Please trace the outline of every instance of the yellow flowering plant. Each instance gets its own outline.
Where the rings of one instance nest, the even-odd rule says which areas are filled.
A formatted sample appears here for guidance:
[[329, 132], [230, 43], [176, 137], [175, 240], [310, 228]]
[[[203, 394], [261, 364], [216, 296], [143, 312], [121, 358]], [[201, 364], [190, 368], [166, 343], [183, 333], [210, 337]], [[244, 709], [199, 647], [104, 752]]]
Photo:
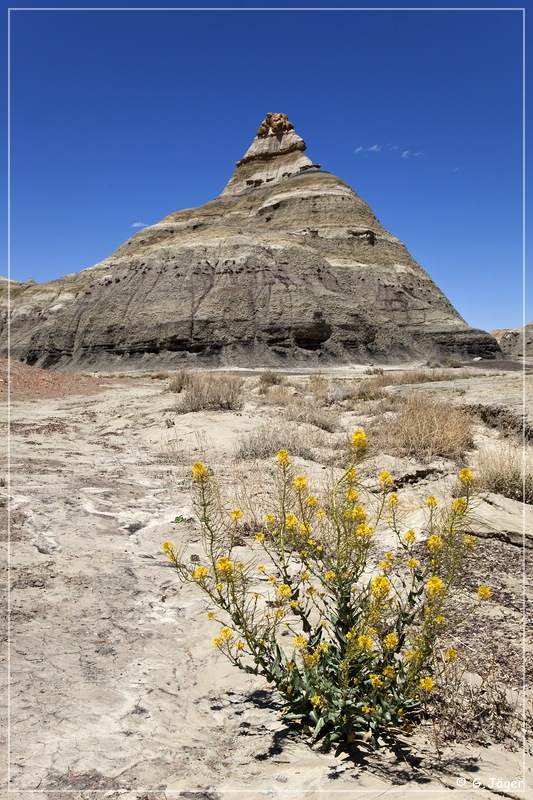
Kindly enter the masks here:
[[[244, 563], [236, 558], [234, 531], [242, 516], [237, 508], [231, 514], [221, 511], [218, 488], [210, 470], [197, 462], [192, 469], [194, 497], [203, 532], [205, 560], [190, 567], [171, 542], [164, 542], [163, 549], [183, 580], [194, 583], [229, 621], [213, 639], [213, 645], [239, 669], [264, 676], [276, 688], [287, 723], [299, 722], [298, 730], [312, 730], [313, 739], [321, 739], [325, 748], [335, 744], [339, 749], [397, 736], [409, 730], [427, 706], [426, 697], [438, 685], [439, 671], [435, 666], [438, 641], [446, 634], [447, 611], [465, 559], [472, 552], [472, 537], [465, 536], [474, 483], [471, 473], [463, 471], [460, 480], [465, 489], [463, 502], [438, 503], [433, 496], [426, 501], [426, 525], [419, 533], [401, 526], [401, 501], [390, 473], [382, 471], [370, 490], [360, 480], [356, 468], [367, 452], [366, 434], [359, 430], [351, 437], [349, 462], [325, 497], [310, 486], [307, 478], [295, 472], [289, 452], [281, 450], [276, 458], [277, 507], [268, 509], [261, 529], [253, 534], [253, 544], [261, 553], [260, 563]], [[396, 536], [396, 552], [379, 553], [377, 529], [388, 525]], [[490, 599], [490, 587], [482, 586], [466, 613]], [[457, 651], [449, 648], [446, 663], [451, 663]], [[222, 624], [211, 610], [209, 618]]]

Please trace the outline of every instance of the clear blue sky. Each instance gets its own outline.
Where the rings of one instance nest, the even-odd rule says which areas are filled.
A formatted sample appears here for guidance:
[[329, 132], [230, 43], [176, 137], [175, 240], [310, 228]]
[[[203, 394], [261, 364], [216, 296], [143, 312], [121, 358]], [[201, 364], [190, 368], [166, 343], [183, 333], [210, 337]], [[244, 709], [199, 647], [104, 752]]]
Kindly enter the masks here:
[[[518, 10], [188, 11], [12, 10], [11, 14], [11, 278], [43, 282], [97, 264], [137, 231], [136, 224], [152, 224], [173, 211], [206, 203], [221, 192], [268, 110], [286, 112], [307, 145], [307, 155], [350, 185], [369, 204], [384, 227], [401, 239], [470, 325], [488, 330], [522, 325], [522, 12]], [[526, 321], [533, 317], [533, 308], [527, 308]]]

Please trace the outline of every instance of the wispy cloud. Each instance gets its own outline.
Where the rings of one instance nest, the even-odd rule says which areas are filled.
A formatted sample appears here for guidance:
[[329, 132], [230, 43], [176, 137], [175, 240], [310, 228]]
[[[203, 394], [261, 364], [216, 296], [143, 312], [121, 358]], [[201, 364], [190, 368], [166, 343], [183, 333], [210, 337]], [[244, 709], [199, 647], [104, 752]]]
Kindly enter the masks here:
[[384, 145], [378, 144], [374, 144], [371, 146], [364, 146], [360, 145], [354, 149], [354, 153], [361, 154], [386, 152], [399, 153], [403, 159], [421, 158], [426, 154], [422, 151], [412, 151], [408, 149], [401, 150], [399, 146], [395, 144], [388, 144]]
[[135, 228], [139, 228], [146, 227], [146, 223], [142, 222], [133, 222], [130, 227]]
[[459, 173], [461, 171], [461, 167], [457, 166], [452, 169], [453, 174], [454, 173]]
[[424, 156], [424, 152], [421, 151], [413, 152], [409, 150], [406, 150], [402, 152], [401, 157], [405, 159], [418, 158]]

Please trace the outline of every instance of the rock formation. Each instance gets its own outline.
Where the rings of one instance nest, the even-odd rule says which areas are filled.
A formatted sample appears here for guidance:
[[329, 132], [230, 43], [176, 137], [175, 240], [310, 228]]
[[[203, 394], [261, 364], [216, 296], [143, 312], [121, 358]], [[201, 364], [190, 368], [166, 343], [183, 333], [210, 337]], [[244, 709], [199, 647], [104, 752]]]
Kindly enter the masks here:
[[525, 358], [529, 360], [533, 359], [533, 321], [520, 328], [496, 330], [490, 332], [492, 336], [496, 339], [503, 353], [512, 358]]
[[[220, 196], [198, 208], [181, 210], [138, 232], [109, 257], [93, 267], [45, 284], [11, 284], [11, 356], [42, 367], [107, 369], [166, 366], [194, 363], [239, 365], [314, 364], [333, 362], [382, 362], [424, 358], [493, 357], [499, 350], [496, 340], [484, 332], [470, 328], [403, 245], [382, 227], [367, 204], [343, 181], [320, 168], [304, 155], [306, 146], [284, 114], [269, 114]], [[6, 330], [1, 343], [6, 353]]]

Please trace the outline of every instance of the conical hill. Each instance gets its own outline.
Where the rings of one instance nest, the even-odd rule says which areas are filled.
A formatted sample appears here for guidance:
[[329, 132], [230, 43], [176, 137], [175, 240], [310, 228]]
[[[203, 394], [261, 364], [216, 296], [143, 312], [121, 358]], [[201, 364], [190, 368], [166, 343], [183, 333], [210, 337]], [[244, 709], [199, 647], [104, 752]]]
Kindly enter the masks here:
[[43, 367], [109, 369], [170, 367], [188, 364], [262, 366], [355, 362], [374, 363], [419, 359], [491, 357], [500, 352], [496, 341], [487, 333], [469, 327], [423, 269], [412, 258], [402, 242], [382, 227], [367, 204], [339, 178], [321, 169], [303, 154], [306, 146], [284, 114], [269, 114], [221, 195], [201, 207], [179, 211], [138, 232], [99, 265], [45, 284], [11, 284], [11, 356]]

